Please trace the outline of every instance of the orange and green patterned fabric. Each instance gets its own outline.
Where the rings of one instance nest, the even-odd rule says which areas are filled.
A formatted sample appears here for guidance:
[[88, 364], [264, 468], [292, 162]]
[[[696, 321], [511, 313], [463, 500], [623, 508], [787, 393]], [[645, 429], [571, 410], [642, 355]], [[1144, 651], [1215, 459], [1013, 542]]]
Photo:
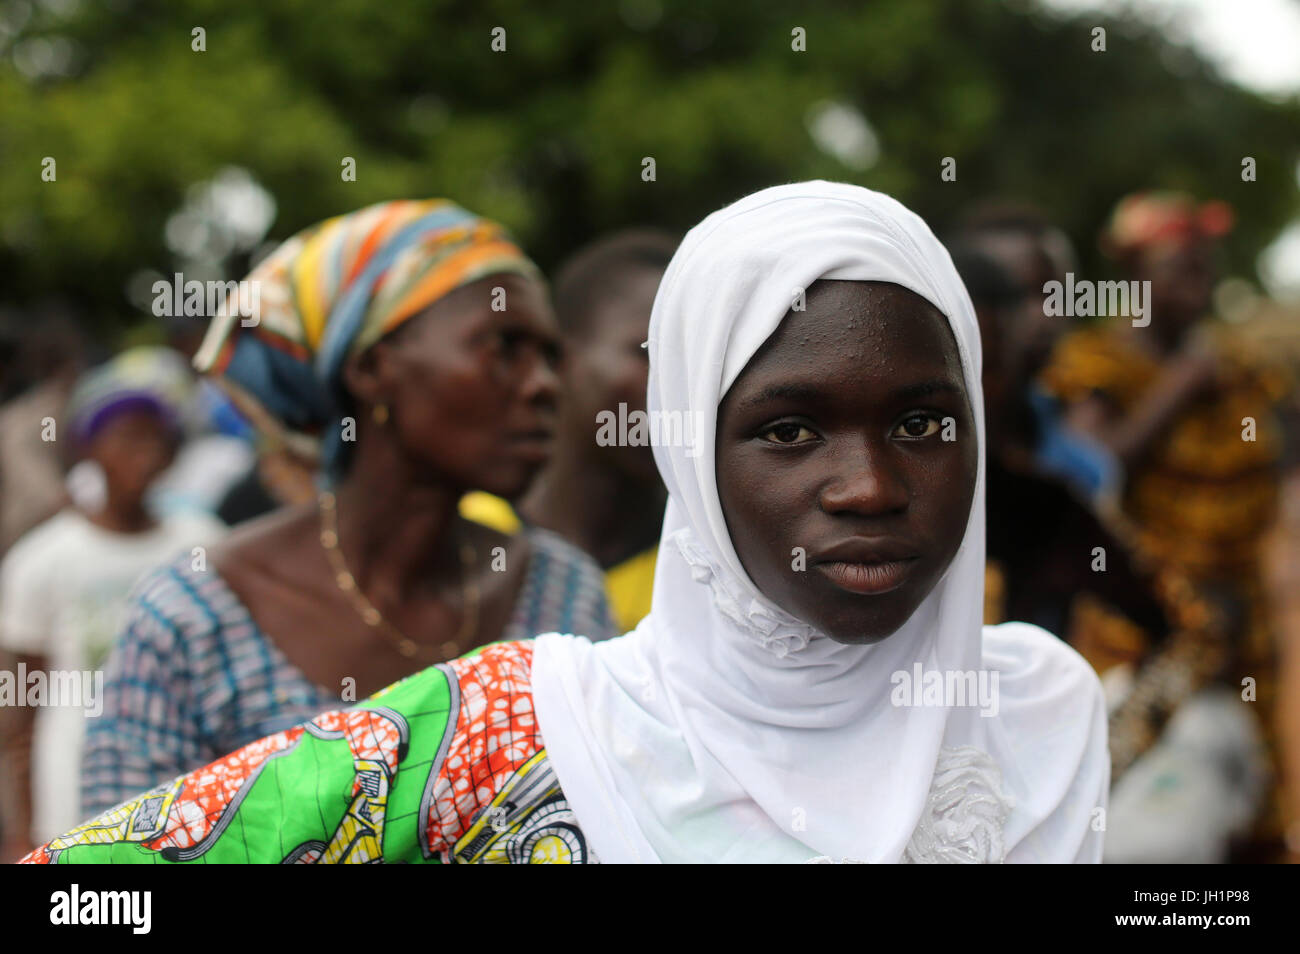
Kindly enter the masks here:
[[351, 709], [325, 713], [300, 726], [268, 736], [106, 812], [33, 851], [22, 862], [53, 864], [94, 863], [595, 863], [546, 756], [534, 714], [530, 682], [532, 643], [501, 642], [403, 679]]

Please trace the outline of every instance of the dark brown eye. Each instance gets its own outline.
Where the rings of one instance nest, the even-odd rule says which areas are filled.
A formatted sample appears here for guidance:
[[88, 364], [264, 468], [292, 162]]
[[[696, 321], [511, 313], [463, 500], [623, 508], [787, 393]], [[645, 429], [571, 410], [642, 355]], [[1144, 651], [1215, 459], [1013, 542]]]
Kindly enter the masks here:
[[802, 443], [815, 438], [815, 434], [802, 425], [790, 421], [775, 425], [763, 435], [773, 443], [784, 444], [791, 444]]
[[905, 419], [894, 432], [894, 436], [912, 438], [922, 438], [931, 436], [939, 431], [940, 425], [938, 419], [930, 415], [918, 414]]

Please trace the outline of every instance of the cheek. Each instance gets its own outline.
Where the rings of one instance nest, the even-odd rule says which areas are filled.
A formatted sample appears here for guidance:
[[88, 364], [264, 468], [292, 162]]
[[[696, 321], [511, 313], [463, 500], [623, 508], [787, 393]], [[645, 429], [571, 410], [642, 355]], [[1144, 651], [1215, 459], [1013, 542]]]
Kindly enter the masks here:
[[399, 398], [405, 421], [455, 428], [460, 426], [482, 428], [502, 419], [502, 410], [509, 402], [509, 389], [493, 379], [489, 369], [479, 364], [467, 361], [422, 371], [409, 377], [403, 384]]
[[508, 416], [509, 391], [494, 382], [487, 370], [474, 365], [446, 366], [409, 377], [398, 392], [393, 418], [399, 430], [400, 442], [417, 455], [453, 471], [482, 460], [497, 445], [499, 430], [505, 426]]
[[648, 377], [648, 366], [644, 360], [634, 356], [628, 356], [623, 352], [611, 364], [612, 371], [610, 384], [612, 390], [631, 406], [644, 409]]
[[724, 452], [717, 465], [720, 499], [734, 547], [751, 578], [760, 583], [790, 564], [790, 549], [798, 538], [801, 519], [816, 505], [815, 485], [802, 474], [802, 469], [793, 465], [773, 468], [769, 457], [753, 448], [742, 446]]
[[109, 477], [124, 485], [139, 486], [151, 481], [166, 469], [167, 459], [161, 449], [155, 449], [147, 445], [119, 451], [108, 456], [105, 470]]
[[923, 471], [916, 484], [921, 502], [917, 515], [923, 531], [942, 546], [949, 556], [959, 547], [965, 531], [973, 498], [978, 462], [978, 451], [973, 441], [954, 447], [945, 457]]
[[587, 359], [575, 368], [575, 373], [570, 376], [570, 388], [597, 410], [616, 410], [618, 403], [626, 403], [630, 410], [645, 409], [648, 368], [644, 360], [636, 356], [629, 356], [622, 349], [602, 348], [592, 350]]

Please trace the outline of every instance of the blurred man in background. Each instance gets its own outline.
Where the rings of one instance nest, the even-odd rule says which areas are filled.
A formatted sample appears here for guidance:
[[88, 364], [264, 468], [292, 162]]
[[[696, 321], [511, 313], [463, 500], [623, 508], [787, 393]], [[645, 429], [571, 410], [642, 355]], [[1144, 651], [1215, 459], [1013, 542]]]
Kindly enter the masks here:
[[461, 512], [508, 527], [517, 519], [553, 530], [594, 557], [605, 572], [607, 592], [619, 631], [631, 630], [649, 610], [658, 545], [666, 496], [649, 444], [620, 443], [603, 447], [597, 442], [598, 414], [645, 413], [648, 369], [645, 342], [657, 287], [678, 243], [669, 233], [648, 229], [630, 229], [606, 236], [578, 251], [559, 269], [553, 290], [563, 338], [561, 420], [554, 456], [517, 505], [517, 517], [504, 503], [473, 495]]
[[1000, 360], [1009, 392], [1007, 411], [1013, 415], [999, 423], [1014, 444], [1033, 457], [1033, 466], [1061, 478], [1087, 499], [1106, 505], [1118, 490], [1119, 467], [1109, 449], [1095, 439], [1067, 426], [1061, 402], [1042, 387], [1038, 379], [1056, 344], [1067, 329], [1061, 319], [1045, 314], [1046, 283], [1061, 280], [1076, 267], [1074, 248], [1066, 234], [1032, 206], [1018, 201], [993, 200], [974, 206], [962, 215], [953, 241], [990, 259], [1011, 284], [1016, 296], [1015, 307], [1003, 310], [1000, 337], [1002, 342]]

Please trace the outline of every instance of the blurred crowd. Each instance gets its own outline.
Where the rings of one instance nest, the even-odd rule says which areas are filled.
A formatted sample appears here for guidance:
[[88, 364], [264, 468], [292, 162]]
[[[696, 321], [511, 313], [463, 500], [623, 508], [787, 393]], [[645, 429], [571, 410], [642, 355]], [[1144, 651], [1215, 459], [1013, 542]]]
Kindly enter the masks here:
[[[249, 276], [285, 287], [308, 320], [281, 330], [272, 295], [256, 336], [201, 318], [172, 318], [151, 329], [154, 343], [104, 352], [83, 317], [57, 307], [3, 317], [0, 345], [0, 671], [104, 672], [96, 707], [0, 705], [0, 860], [12, 860], [92, 814], [248, 742], [370, 693], [404, 675], [491, 641], [560, 629], [603, 639], [632, 629], [648, 611], [666, 493], [646, 444], [596, 442], [594, 422], [603, 411], [645, 412], [648, 326], [656, 290], [680, 237], [643, 227], [597, 237], [549, 275], [482, 240], [490, 261], [470, 262], [451, 247], [419, 300], [446, 315], [440, 324], [370, 326], [365, 302], [345, 343], [312, 327], [308, 303], [332, 278], [312, 271], [353, 250], [347, 216], [277, 250]], [[1119, 200], [1102, 236], [1069, 236], [1029, 203], [986, 201], [940, 229], [980, 318], [988, 441], [985, 623], [1028, 620], [1070, 642], [1101, 675], [1111, 713], [1112, 784], [1105, 860], [1219, 863], [1300, 859], [1300, 702], [1300, 638], [1300, 313], [1258, 295], [1224, 295], [1218, 245], [1232, 227], [1231, 209], [1182, 194], [1150, 191]], [[1051, 283], [1083, 278], [1149, 282], [1149, 324], [1122, 314], [1066, 318], [1047, 305]], [[328, 366], [341, 383], [340, 407], [360, 435], [342, 452], [329, 441], [333, 415], [297, 400], [296, 377]], [[479, 326], [480, 312], [458, 306], [464, 267], [504, 277], [515, 325]], [[386, 504], [430, 477], [459, 503], [456, 526], [417, 525]], [[1099, 240], [1113, 273], [1080, 277], [1074, 243]], [[426, 471], [408, 474], [389, 450], [395, 441], [423, 442]], [[389, 203], [354, 215], [427, 215], [420, 203]], [[349, 478], [340, 485], [316, 479], [333, 468]], [[432, 559], [437, 588], [415, 572]]]

